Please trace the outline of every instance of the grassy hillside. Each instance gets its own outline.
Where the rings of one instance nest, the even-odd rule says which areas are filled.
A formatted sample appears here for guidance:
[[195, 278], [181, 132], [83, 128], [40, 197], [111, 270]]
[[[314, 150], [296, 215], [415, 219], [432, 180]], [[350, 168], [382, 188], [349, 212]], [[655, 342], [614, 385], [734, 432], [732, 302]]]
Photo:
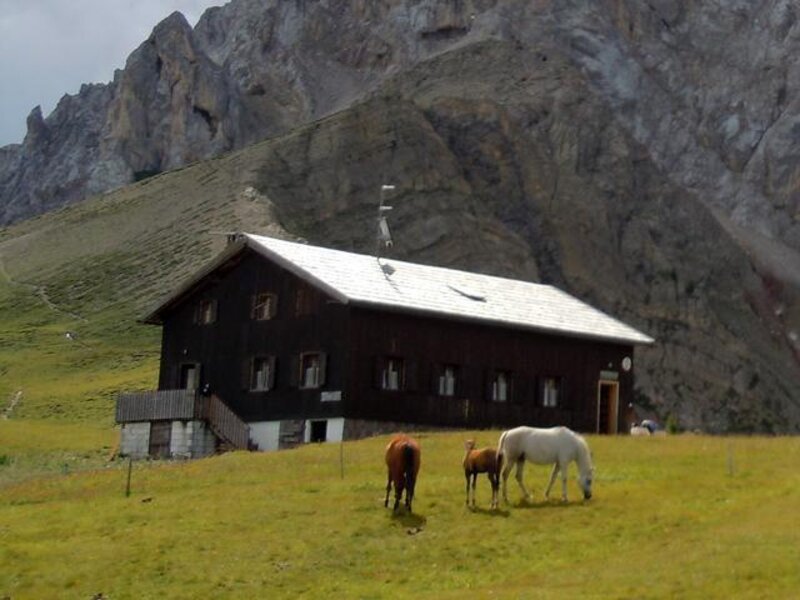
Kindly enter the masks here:
[[[717, 438], [686, 436], [663, 438], [589, 437], [597, 468], [594, 499], [584, 504], [571, 471], [569, 504], [543, 503], [541, 495], [548, 473], [544, 467], [526, 467], [526, 480], [534, 491], [535, 503], [521, 506], [515, 483], [509, 488], [512, 506], [488, 512], [489, 488], [485, 477], [479, 481], [477, 511], [464, 507], [461, 449], [463, 437], [475, 434], [482, 445], [496, 442], [496, 432], [421, 435], [423, 459], [414, 514], [394, 516], [382, 506], [385, 476], [381, 458], [386, 437], [343, 444], [344, 478], [340, 472], [340, 445], [327, 444], [268, 454], [234, 453], [189, 463], [138, 463], [133, 469], [131, 497], [124, 497], [126, 464], [81, 474], [59, 475], [0, 488], [0, 595], [15, 598], [88, 598], [101, 591], [107, 598], [273, 597], [422, 598], [491, 597], [697, 597], [789, 597], [796, 594], [800, 541], [800, 477], [795, 466], [800, 456], [800, 440], [789, 438]], [[0, 422], [0, 434], [8, 433], [8, 424]]]

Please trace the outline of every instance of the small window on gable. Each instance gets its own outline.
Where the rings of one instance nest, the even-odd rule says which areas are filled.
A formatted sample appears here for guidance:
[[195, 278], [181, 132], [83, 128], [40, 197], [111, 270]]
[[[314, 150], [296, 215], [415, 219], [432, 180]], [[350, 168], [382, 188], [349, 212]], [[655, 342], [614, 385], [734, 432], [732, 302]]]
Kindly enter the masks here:
[[268, 320], [273, 318], [276, 314], [277, 300], [277, 296], [272, 293], [267, 293], [265, 292], [254, 295], [252, 301], [251, 318], [255, 320]]
[[250, 371], [249, 389], [253, 391], [268, 391], [274, 388], [276, 360], [274, 356], [259, 356], [253, 358]]
[[511, 394], [511, 374], [507, 371], [495, 371], [491, 386], [491, 400], [495, 402], [506, 402], [510, 400]]
[[400, 390], [404, 388], [405, 370], [405, 365], [403, 359], [397, 358], [387, 358], [384, 363], [381, 373], [381, 389], [386, 390]]
[[446, 396], [450, 397], [455, 396], [457, 379], [457, 367], [453, 365], [445, 365], [441, 367], [438, 378], [438, 394], [441, 396]]
[[305, 352], [300, 355], [300, 372], [299, 387], [305, 389], [322, 387], [325, 383], [326, 361], [326, 357], [325, 353], [319, 352]]
[[552, 377], [547, 377], [543, 379], [542, 386], [542, 405], [545, 407], [557, 407], [559, 403], [560, 397], [561, 383], [560, 378]]
[[303, 284], [299, 284], [295, 293], [295, 316], [298, 317], [313, 314], [315, 307], [315, 294], [313, 289]]
[[214, 323], [217, 319], [217, 301], [214, 299], [203, 299], [195, 306], [194, 321], [197, 324], [205, 325]]

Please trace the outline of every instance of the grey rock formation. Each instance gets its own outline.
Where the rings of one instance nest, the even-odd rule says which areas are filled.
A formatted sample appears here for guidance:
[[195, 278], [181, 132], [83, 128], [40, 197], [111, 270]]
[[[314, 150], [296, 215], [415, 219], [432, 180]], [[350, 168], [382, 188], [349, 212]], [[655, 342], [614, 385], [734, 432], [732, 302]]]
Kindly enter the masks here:
[[[417, 213], [399, 212], [408, 256], [551, 281], [634, 321], [660, 340], [639, 369], [641, 399], [664, 413], [676, 412], [687, 425], [723, 429], [797, 430], [800, 426], [800, 295], [799, 160], [800, 102], [798, 10], [790, 0], [702, 3], [674, 0], [506, 0], [398, 0], [314, 3], [272, 0], [236, 0], [207, 12], [193, 30], [177, 12], [161, 22], [108, 85], [84, 86], [76, 96], [65, 96], [50, 116], [32, 111], [24, 144], [0, 148], [0, 223], [9, 223], [165, 171], [293, 131], [248, 177], [257, 194], [266, 194], [289, 222], [309, 238], [344, 246], [357, 243], [333, 216], [366, 200], [379, 172], [403, 182]], [[513, 269], [490, 256], [514, 256]], [[335, 224], [323, 231], [315, 228], [318, 221]], [[479, 232], [470, 243], [469, 227]]]

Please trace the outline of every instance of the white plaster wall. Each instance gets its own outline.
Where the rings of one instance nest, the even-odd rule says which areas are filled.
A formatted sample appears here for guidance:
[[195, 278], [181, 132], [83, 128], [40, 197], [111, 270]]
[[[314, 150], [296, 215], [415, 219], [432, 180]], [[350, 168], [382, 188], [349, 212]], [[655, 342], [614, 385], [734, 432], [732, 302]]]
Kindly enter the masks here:
[[173, 421], [171, 427], [170, 450], [170, 456], [177, 458], [191, 458], [191, 452], [192, 423], [184, 421]]
[[138, 459], [147, 457], [149, 450], [150, 422], [142, 423], [126, 423], [122, 425], [120, 443], [120, 455], [127, 456]]
[[278, 450], [279, 446], [280, 421], [272, 421], [270, 422], [254, 422], [248, 423], [250, 434], [250, 439], [258, 445], [258, 451], [269, 451]]
[[343, 418], [328, 419], [326, 442], [342, 442], [345, 419]]
[[195, 458], [203, 457], [212, 455], [216, 450], [216, 437], [204, 421], [191, 421], [192, 430], [191, 443], [191, 456]]
[[[326, 442], [337, 442], [342, 441], [345, 418], [334, 418], [332, 419], [327, 419], [326, 438]], [[304, 443], [309, 443], [311, 435], [311, 422], [314, 421], [326, 420], [324, 419], [314, 419], [312, 420], [306, 420], [305, 424], [304, 439]]]

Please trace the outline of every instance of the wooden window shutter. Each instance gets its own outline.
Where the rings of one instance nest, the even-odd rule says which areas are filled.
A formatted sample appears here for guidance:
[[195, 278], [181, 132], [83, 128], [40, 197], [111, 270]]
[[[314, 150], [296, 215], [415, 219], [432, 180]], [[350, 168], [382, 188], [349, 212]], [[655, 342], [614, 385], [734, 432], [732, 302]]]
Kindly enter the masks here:
[[275, 356], [269, 356], [269, 366], [268, 389], [272, 391], [275, 387], [276, 377], [276, 371], [277, 361]]
[[386, 366], [386, 359], [381, 356], [375, 356], [373, 363], [373, 387], [376, 389], [382, 389], [383, 385], [383, 372]]
[[318, 386], [322, 387], [326, 384], [327, 362], [327, 354], [323, 352], [319, 352], [319, 377]]
[[295, 388], [300, 387], [301, 376], [300, 372], [301, 366], [301, 355], [296, 354], [292, 356], [290, 366], [290, 372], [289, 385]]
[[277, 313], [277, 308], [278, 298], [277, 294], [270, 294], [269, 311], [268, 315], [270, 319], [274, 318]]
[[418, 366], [417, 361], [410, 359], [404, 361], [404, 381], [401, 388], [402, 389], [410, 391], [416, 391], [417, 387], [417, 372]]
[[201, 323], [202, 316], [202, 303], [199, 303], [194, 306], [192, 321], [195, 325]]
[[216, 323], [218, 315], [218, 302], [215, 298], [214, 300], [211, 300], [211, 316], [210, 323]]
[[256, 308], [258, 300], [258, 294], [254, 294], [249, 298], [251, 298], [250, 307], [250, 319], [255, 319], [256, 317]]
[[242, 389], [247, 390], [251, 389], [251, 383], [253, 363], [253, 358], [248, 358], [243, 361], [242, 365], [241, 374], [241, 381]]

